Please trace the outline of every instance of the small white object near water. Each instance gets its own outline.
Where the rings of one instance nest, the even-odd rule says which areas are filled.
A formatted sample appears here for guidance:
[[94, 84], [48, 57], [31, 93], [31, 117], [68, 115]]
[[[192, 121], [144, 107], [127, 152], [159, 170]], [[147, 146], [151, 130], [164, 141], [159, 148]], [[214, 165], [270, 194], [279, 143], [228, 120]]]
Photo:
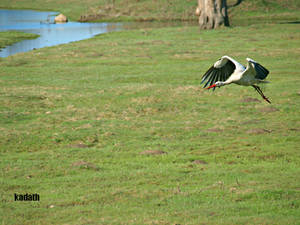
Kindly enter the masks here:
[[54, 22], [57, 23], [64, 23], [68, 22], [68, 20], [66, 16], [62, 14], [60, 14], [54, 18]]

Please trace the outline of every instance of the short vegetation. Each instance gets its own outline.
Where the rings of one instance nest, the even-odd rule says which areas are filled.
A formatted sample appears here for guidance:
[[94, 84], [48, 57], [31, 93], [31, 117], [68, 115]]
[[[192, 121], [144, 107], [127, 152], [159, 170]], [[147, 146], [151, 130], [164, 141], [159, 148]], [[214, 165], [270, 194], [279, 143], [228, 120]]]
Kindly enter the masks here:
[[[0, 221], [4, 224], [298, 224], [300, 220], [300, 147], [300, 88], [299, 57], [300, 28], [298, 23], [274, 23], [267, 24], [257, 24], [200, 32], [197, 26], [185, 26], [158, 28], [148, 28], [103, 34], [87, 40], [18, 54], [0, 60], [0, 134], [1, 176], [0, 180], [1, 204]], [[263, 101], [252, 87], [247, 88], [234, 85], [210, 91], [204, 89], [200, 86], [201, 76], [217, 58], [226, 54], [244, 63], [246, 57], [252, 57], [271, 71], [264, 92], [272, 101], [271, 105]], [[14, 202], [14, 193], [40, 193], [40, 202]], [[244, 1], [240, 7], [244, 9], [250, 3]], [[149, 1], [134, 1], [141, 4]]]
[[27, 39], [34, 39], [38, 37], [38, 35], [34, 34], [26, 33], [15, 31], [8, 31], [6, 32], [1, 32], [0, 35], [0, 49], [5, 47], [6, 46], [11, 45], [22, 40]]

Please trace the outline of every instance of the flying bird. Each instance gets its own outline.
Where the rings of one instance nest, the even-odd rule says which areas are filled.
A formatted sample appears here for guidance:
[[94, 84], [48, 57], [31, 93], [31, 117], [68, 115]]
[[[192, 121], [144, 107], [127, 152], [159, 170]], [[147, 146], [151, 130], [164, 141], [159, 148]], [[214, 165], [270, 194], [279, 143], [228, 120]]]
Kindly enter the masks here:
[[210, 67], [208, 71], [203, 75], [202, 79], [201, 84], [205, 82], [204, 88], [209, 89], [219, 87], [233, 83], [244, 86], [251, 86], [261, 95], [263, 99], [269, 103], [271, 103], [267, 97], [263, 93], [261, 89], [257, 84], [266, 83], [270, 83], [264, 80], [270, 72], [264, 67], [257, 62], [249, 58], [245, 58], [248, 62], [246, 67], [241, 64], [235, 60], [228, 56], [222, 56], [218, 61], [214, 63], [214, 65]]

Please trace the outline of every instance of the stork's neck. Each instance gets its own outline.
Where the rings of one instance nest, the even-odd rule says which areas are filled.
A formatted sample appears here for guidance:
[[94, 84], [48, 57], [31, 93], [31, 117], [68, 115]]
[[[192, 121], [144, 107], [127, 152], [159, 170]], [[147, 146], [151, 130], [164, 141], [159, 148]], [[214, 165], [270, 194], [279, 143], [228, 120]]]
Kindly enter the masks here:
[[224, 82], [220, 81], [219, 84], [220, 82], [220, 86], [224, 86], [232, 83], [233, 82], [229, 79]]

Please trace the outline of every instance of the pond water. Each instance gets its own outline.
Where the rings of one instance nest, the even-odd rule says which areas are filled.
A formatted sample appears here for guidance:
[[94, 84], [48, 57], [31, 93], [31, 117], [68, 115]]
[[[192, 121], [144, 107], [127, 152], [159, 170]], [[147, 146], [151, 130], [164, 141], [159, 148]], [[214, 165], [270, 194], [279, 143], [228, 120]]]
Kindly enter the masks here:
[[34, 39], [20, 41], [10, 46], [0, 49], [0, 57], [6, 57], [21, 52], [25, 52], [44, 47], [57, 45], [90, 38], [98, 34], [121, 30], [135, 29], [152, 28], [178, 26], [189, 26], [197, 24], [196, 20], [192, 22], [170, 21], [172, 22], [138, 22], [116, 23], [89, 23], [71, 22], [60, 24], [54, 24], [54, 19], [58, 12], [45, 12], [30, 10], [12, 10], [0, 9], [0, 32], [14, 30], [30, 33], [34, 33], [40, 35], [38, 38]]
[[120, 30], [122, 29], [120, 23], [87, 23], [71, 22], [60, 24], [54, 24], [54, 17], [59, 13], [55, 12], [42, 12], [30, 10], [10, 10], [0, 9], [0, 32], [3, 31], [15, 30], [30, 33], [34, 33], [40, 35], [38, 38], [30, 40], [25, 40], [6, 47], [0, 50], [0, 57], [6, 57], [20, 52], [24, 52], [40, 48], [62, 44], [85, 39], [93, 37], [95, 35], [108, 32]]

